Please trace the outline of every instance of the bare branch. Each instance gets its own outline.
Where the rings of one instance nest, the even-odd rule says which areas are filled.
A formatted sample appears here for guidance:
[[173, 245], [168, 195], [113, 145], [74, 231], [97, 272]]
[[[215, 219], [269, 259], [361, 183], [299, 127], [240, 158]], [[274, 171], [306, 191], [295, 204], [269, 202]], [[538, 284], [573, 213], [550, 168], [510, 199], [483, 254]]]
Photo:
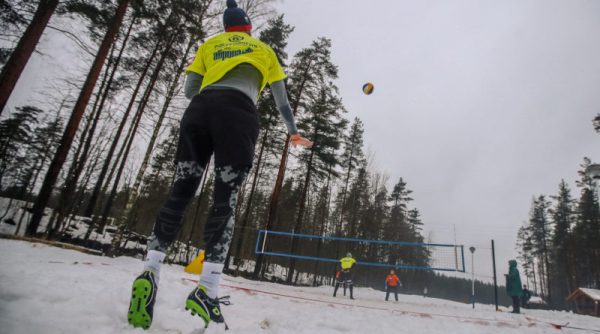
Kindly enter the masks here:
[[90, 52], [90, 47], [86, 44], [74, 34], [70, 32], [54, 26], [48, 24], [48, 28], [55, 30], [64, 34], [77, 44], [81, 49], [89, 55], [93, 57], [95, 57], [95, 53], [91, 51]]

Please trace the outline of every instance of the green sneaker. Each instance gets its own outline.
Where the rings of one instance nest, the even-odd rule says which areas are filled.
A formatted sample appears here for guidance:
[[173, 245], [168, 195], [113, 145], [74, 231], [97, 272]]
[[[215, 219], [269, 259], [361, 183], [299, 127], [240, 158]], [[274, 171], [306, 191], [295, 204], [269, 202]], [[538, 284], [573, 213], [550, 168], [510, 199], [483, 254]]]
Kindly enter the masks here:
[[205, 286], [200, 285], [191, 292], [186, 301], [186, 310], [190, 310], [192, 315], [198, 315], [205, 321], [205, 329], [209, 324], [210, 322], [221, 323], [225, 325], [225, 329], [228, 329], [221, 312], [219, 304], [230, 305], [229, 296], [213, 299], [207, 295]]
[[149, 328], [152, 322], [154, 304], [156, 299], [157, 287], [155, 278], [155, 274], [151, 271], [145, 271], [133, 282], [132, 295], [128, 313], [128, 322], [134, 327], [141, 327], [145, 329]]

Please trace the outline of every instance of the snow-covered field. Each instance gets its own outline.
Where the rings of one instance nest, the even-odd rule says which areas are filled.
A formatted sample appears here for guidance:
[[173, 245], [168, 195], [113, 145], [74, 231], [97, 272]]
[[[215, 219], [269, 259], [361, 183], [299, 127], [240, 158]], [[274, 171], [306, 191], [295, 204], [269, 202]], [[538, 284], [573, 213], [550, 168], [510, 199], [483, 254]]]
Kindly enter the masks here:
[[[0, 333], [84, 333], [88, 334], [127, 333], [201, 333], [202, 321], [184, 311], [184, 300], [194, 287], [194, 276], [184, 273], [182, 266], [163, 266], [153, 324], [148, 331], [130, 328], [126, 320], [131, 283], [141, 270], [141, 261], [129, 257], [111, 258], [90, 255], [40, 244], [0, 239]], [[355, 288], [355, 301], [344, 297], [332, 298], [332, 287], [304, 288], [252, 281], [225, 276], [220, 290], [222, 295], [231, 295], [232, 306], [223, 306], [223, 313], [230, 328], [229, 333], [367, 333], [374, 331], [379, 334], [388, 333], [583, 333], [600, 328], [600, 319], [564, 312], [525, 310], [520, 316], [505, 312], [495, 312], [493, 306], [477, 304], [474, 310], [467, 304], [409, 295], [400, 295], [400, 302], [385, 302], [383, 293], [371, 289]], [[589, 329], [579, 330], [569, 328], [555, 329], [549, 322]]]

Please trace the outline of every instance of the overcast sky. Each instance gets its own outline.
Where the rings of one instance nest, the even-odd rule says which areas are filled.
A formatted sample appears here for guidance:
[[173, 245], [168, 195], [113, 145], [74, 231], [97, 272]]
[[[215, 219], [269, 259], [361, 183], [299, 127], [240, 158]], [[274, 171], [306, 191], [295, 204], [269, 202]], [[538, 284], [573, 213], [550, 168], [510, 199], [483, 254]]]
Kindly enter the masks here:
[[[564, 179], [571, 185], [573, 197], [580, 196], [574, 182], [584, 155], [600, 164], [600, 136], [594, 132], [591, 121], [600, 110], [600, 1], [550, 0], [496, 0], [382, 1], [284, 0], [277, 7], [295, 29], [289, 40], [288, 52], [291, 56], [320, 35], [333, 39], [332, 61], [339, 66], [338, 86], [350, 118], [358, 116], [365, 122], [365, 145], [376, 154], [376, 168], [389, 174], [393, 183], [403, 176], [413, 191], [414, 205], [420, 209], [426, 229], [434, 242], [452, 243], [454, 225], [459, 243], [489, 248], [491, 239], [495, 239], [499, 274], [506, 272], [508, 259], [516, 256], [515, 241], [518, 228], [527, 218], [533, 195], [557, 193], [560, 180]], [[479, 249], [476, 253], [476, 274], [491, 276], [490, 250]], [[360, 88], [366, 82], [372, 82], [376, 89], [371, 96], [364, 96]]]

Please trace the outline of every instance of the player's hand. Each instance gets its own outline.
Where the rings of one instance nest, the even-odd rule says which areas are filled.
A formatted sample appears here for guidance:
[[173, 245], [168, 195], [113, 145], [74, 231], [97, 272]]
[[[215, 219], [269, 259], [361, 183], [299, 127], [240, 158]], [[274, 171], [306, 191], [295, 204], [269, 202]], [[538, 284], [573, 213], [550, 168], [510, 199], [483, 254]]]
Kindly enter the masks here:
[[306, 148], [310, 148], [313, 146], [313, 142], [305, 138], [298, 134], [294, 134], [290, 136], [290, 139], [293, 146], [298, 146], [298, 145], [302, 146]]

